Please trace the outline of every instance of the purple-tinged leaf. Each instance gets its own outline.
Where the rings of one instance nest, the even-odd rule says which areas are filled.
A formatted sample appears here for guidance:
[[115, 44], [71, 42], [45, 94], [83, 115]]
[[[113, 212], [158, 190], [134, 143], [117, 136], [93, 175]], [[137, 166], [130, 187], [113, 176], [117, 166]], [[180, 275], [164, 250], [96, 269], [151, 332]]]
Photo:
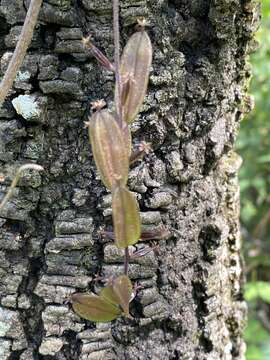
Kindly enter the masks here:
[[152, 230], [143, 230], [141, 233], [141, 241], [160, 240], [162, 240], [167, 239], [171, 237], [171, 233], [163, 226], [160, 227]]
[[117, 184], [125, 185], [128, 177], [129, 161], [129, 155], [126, 148], [126, 144], [123, 138], [123, 133], [112, 114], [107, 110], [101, 110], [94, 113], [88, 124], [90, 140], [95, 161], [97, 167], [104, 185], [110, 190]]
[[129, 158], [130, 158], [132, 150], [132, 138], [130, 128], [126, 123], [122, 129], [123, 134], [123, 138], [126, 146], [126, 150]]
[[[143, 241], [160, 240], [165, 240], [170, 238], [172, 233], [163, 226], [159, 227], [159, 228], [151, 230], [143, 230], [141, 231], [141, 235], [139, 241]], [[115, 241], [115, 234], [111, 231], [102, 230], [102, 236], [106, 237], [109, 240]]]
[[133, 121], [140, 110], [142, 104], [147, 90], [150, 68], [152, 60], [152, 46], [149, 37], [145, 31], [141, 30], [132, 35], [125, 47], [121, 59], [120, 69], [122, 81], [122, 92], [121, 96], [123, 109], [123, 118], [127, 123], [131, 123]]

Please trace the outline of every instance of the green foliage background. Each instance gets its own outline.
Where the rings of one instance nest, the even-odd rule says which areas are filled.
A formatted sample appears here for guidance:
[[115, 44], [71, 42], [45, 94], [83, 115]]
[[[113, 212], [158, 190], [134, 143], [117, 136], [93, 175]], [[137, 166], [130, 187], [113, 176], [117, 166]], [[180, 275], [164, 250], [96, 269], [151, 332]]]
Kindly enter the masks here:
[[242, 229], [246, 259], [246, 271], [248, 280], [246, 287], [245, 296], [249, 306], [249, 320], [245, 335], [247, 346], [247, 360], [270, 360], [270, 354], [270, 190], [270, 64], [270, 0], [262, 0], [262, 25], [256, 36], [261, 47], [250, 57], [253, 69], [253, 77], [250, 92], [255, 98], [255, 108], [251, 114], [243, 120], [238, 141], [238, 151], [244, 160], [240, 175], [241, 199], [242, 206], [241, 217]]

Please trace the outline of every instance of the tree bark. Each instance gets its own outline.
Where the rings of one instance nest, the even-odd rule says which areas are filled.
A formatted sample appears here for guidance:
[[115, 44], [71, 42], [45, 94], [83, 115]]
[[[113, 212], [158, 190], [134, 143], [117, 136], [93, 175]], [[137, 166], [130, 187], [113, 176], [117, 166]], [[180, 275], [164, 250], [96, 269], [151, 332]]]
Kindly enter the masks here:
[[[238, 169], [242, 161], [233, 150], [240, 119], [248, 109], [247, 82], [251, 74], [245, 58], [253, 46], [252, 37], [258, 23], [258, 7], [252, 0], [121, 0], [121, 42], [123, 46], [132, 32], [138, 16], [145, 16], [150, 23], [149, 32], [154, 48], [154, 59], [148, 94], [142, 111], [132, 128], [134, 143], [143, 140], [152, 143], [153, 152], [130, 169], [129, 186], [139, 199], [144, 228], [155, 229], [163, 223], [172, 235], [158, 242], [159, 249], [130, 264], [130, 278], [143, 286], [131, 307], [132, 319], [122, 319], [106, 324], [96, 324], [80, 319], [65, 301], [74, 291], [96, 291], [95, 274], [109, 275], [123, 272], [123, 258], [111, 243], [101, 238], [98, 231], [111, 226], [110, 196], [99, 180], [84, 124], [88, 117], [90, 101], [103, 98], [111, 105], [114, 89], [113, 76], [99, 67], [94, 58], [85, 54], [81, 42], [81, 36], [91, 34], [94, 42], [112, 58], [113, 54], [112, 23], [112, 3], [107, 0], [46, 0], [43, 4], [33, 41], [9, 97], [0, 111], [0, 133], [1, 191], [4, 196], [18, 166], [29, 162], [38, 163], [46, 169], [43, 173], [29, 172], [24, 175], [14, 196], [1, 212], [0, 265], [0, 359], [43, 360], [152, 359], [217, 360], [244, 359], [245, 346], [242, 337], [246, 314], [242, 290], [242, 264], [240, 252]], [[0, 0], [0, 42], [1, 72], [5, 71], [24, 19], [28, 3], [21, 0]]]

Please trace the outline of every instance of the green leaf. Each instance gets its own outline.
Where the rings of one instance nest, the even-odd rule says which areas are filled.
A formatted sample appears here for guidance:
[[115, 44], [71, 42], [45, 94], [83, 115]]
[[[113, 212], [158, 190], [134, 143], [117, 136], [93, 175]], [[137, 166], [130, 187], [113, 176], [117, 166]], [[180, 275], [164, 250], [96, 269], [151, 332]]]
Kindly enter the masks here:
[[113, 290], [119, 300], [119, 303], [124, 312], [124, 313], [128, 318], [129, 314], [129, 305], [132, 294], [133, 289], [132, 288], [132, 284], [130, 280], [127, 275], [122, 275], [113, 281]]
[[[251, 342], [255, 344], [262, 343], [268, 339], [269, 339], [269, 336], [268, 332], [264, 329], [262, 325], [257, 319], [253, 318], [249, 318], [248, 322], [248, 326], [245, 331], [244, 335], [244, 339], [249, 342]], [[256, 334], [256, 337], [254, 337], [254, 334]]]
[[261, 281], [257, 281], [259, 282], [251, 282], [246, 284], [245, 291], [245, 297], [247, 301], [253, 301], [259, 298], [264, 301], [270, 304], [270, 283]]
[[262, 348], [261, 350], [260, 346], [253, 345], [249, 345], [247, 349], [246, 358], [246, 360], [269, 360], [265, 358], [263, 357]]
[[257, 299], [258, 295], [257, 283], [255, 282], [250, 282], [245, 285], [245, 297], [246, 301], [253, 301]]
[[106, 301], [97, 295], [92, 294], [74, 293], [71, 297], [72, 306], [75, 312], [80, 316], [85, 319], [96, 322], [107, 322], [111, 321], [115, 319], [121, 315], [121, 310], [116, 306]]
[[261, 156], [257, 159], [258, 163], [269, 163], [270, 161], [270, 154], [266, 154]]
[[112, 284], [109, 285], [102, 289], [100, 293], [100, 297], [106, 301], [112, 304], [116, 305], [120, 305], [123, 310], [124, 313], [128, 318], [129, 314], [129, 305], [133, 290], [131, 281], [130, 280], [127, 275], [122, 275], [112, 280]]
[[259, 282], [258, 284], [258, 288], [259, 296], [263, 301], [269, 303], [270, 305], [270, 283], [264, 282]]
[[128, 189], [124, 187], [119, 186], [114, 188], [112, 194], [112, 204], [113, 220], [115, 237], [115, 241], [118, 248], [125, 248], [138, 242], [141, 234], [141, 225], [139, 212], [137, 200], [134, 196]]
[[100, 293], [100, 297], [104, 299], [106, 301], [114, 305], [120, 305], [120, 300], [119, 298], [114, 291], [113, 287], [112, 285], [108, 285], [102, 289]]

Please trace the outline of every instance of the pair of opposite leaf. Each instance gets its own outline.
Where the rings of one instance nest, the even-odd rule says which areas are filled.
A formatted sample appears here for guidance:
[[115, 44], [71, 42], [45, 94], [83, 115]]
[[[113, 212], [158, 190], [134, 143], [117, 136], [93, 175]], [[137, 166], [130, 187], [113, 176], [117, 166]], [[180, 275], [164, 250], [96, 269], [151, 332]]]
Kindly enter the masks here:
[[71, 296], [71, 302], [74, 310], [77, 314], [86, 319], [97, 322], [104, 322], [111, 321], [123, 314], [127, 317], [130, 317], [129, 312], [129, 303], [132, 297], [132, 285], [130, 279], [126, 275], [122, 275], [111, 281], [108, 285], [102, 289], [99, 295], [91, 294], [76, 293]]
[[[121, 105], [120, 109], [123, 122], [118, 121], [120, 117], [106, 109], [98, 109], [92, 116], [88, 124], [90, 141], [95, 162], [103, 183], [112, 193], [112, 207], [115, 243], [118, 248], [125, 249], [137, 243], [141, 235], [141, 225], [137, 200], [127, 188], [128, 173], [132, 146], [129, 125], [136, 117], [142, 105], [146, 93], [152, 59], [152, 50], [151, 41], [143, 28], [131, 36], [123, 51], [120, 64], [121, 84]], [[84, 318], [96, 322], [104, 322], [113, 320], [123, 314], [129, 317], [129, 303], [132, 299], [132, 284], [127, 275], [121, 275], [100, 291], [100, 295], [77, 293], [72, 295], [71, 300], [74, 311]], [[115, 99], [119, 98], [116, 90]]]

